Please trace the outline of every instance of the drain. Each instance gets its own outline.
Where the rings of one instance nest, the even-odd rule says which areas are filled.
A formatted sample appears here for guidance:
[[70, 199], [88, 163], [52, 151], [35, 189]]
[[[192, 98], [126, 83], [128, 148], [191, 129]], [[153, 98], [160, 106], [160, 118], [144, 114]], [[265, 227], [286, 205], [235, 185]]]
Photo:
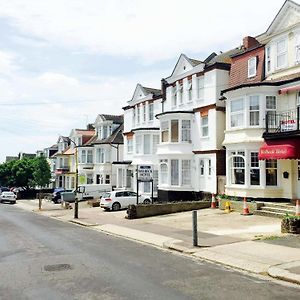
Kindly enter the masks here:
[[55, 264], [53, 265], [48, 265], [44, 266], [44, 270], [47, 271], [51, 272], [56, 271], [58, 271], [71, 270], [72, 268], [70, 264]]

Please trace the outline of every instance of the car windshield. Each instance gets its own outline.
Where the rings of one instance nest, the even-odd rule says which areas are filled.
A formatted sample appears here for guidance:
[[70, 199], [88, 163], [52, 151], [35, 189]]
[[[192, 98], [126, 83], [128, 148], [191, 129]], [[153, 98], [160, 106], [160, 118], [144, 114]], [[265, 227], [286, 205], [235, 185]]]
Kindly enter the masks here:
[[108, 198], [112, 195], [109, 193], [104, 193], [102, 196], [102, 198]]

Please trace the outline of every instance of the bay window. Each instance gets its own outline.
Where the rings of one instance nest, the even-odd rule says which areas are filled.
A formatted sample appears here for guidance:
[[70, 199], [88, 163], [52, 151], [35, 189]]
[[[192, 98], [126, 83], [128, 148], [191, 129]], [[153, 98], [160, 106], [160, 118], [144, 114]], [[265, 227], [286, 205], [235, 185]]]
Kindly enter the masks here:
[[207, 137], [209, 135], [209, 131], [208, 116], [205, 116], [201, 117], [201, 129], [202, 137]]
[[171, 185], [173, 185], [178, 186], [179, 184], [179, 160], [175, 159], [172, 159], [171, 162]]
[[104, 160], [104, 149], [102, 148], [97, 148], [96, 153], [96, 162], [98, 163], [102, 163], [106, 162]]
[[276, 116], [276, 97], [274, 96], [266, 96], [266, 111], [268, 118], [268, 124], [272, 126], [273, 127], [275, 126], [276, 128], [278, 121], [277, 123]]
[[135, 140], [136, 144], [136, 154], [141, 154], [142, 152], [142, 137], [141, 135], [137, 135]]
[[250, 122], [250, 126], [258, 126], [259, 124], [259, 108], [260, 110], [259, 101], [259, 96], [250, 96], [249, 99], [249, 111], [250, 117], [249, 115]]
[[127, 153], [129, 154], [133, 152], [133, 142], [132, 138], [128, 139], [127, 140]]
[[86, 155], [86, 150], [82, 150], [81, 153], [81, 161], [80, 162], [82, 163], [86, 163], [86, 159], [87, 155], [86, 157], [87, 153]]
[[244, 124], [244, 99], [235, 99], [237, 100], [232, 100], [230, 104], [230, 116], [231, 120], [230, 123], [231, 127], [242, 127]]
[[151, 142], [151, 136], [150, 134], [146, 134], [142, 137], [144, 137], [143, 142], [144, 154], [150, 154], [151, 152], [150, 146]]
[[233, 184], [245, 184], [245, 165], [244, 152], [238, 152], [236, 156], [235, 153], [231, 160], [231, 180]]
[[153, 135], [152, 148], [152, 153], [155, 154], [156, 154], [157, 150], [157, 146], [159, 142], [159, 135]]
[[191, 160], [182, 160], [182, 171], [181, 169], [182, 177], [182, 185], [190, 185], [191, 183]]
[[178, 120], [171, 120], [171, 142], [178, 142], [178, 134], [179, 136], [178, 127]]
[[93, 150], [87, 150], [87, 163], [93, 163]]
[[182, 138], [181, 136], [182, 142], [191, 142], [191, 124], [190, 120], [182, 120], [181, 126], [182, 134]]
[[168, 142], [169, 140], [169, 126], [168, 121], [163, 121], [165, 122], [161, 122], [161, 141], [164, 142]]
[[258, 152], [251, 152], [250, 155], [250, 185], [260, 185], [260, 169], [259, 165]]
[[160, 183], [163, 184], [167, 184], [168, 182], [168, 165], [165, 163], [164, 163], [160, 165]]

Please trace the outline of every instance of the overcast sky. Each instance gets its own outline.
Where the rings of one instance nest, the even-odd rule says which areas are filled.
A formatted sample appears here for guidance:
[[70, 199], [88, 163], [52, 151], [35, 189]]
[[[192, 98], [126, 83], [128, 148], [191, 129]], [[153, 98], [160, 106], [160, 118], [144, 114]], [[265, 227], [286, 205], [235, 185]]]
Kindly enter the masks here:
[[231, 0], [187, 0], [183, 1], [171, 0], [10, 0], [0, 0], [0, 106], [1, 110], [0, 125], [1, 142], [0, 151], [0, 163], [8, 155], [17, 155], [20, 151], [32, 153], [56, 143], [59, 135], [69, 135], [72, 128], [84, 128], [87, 123], [94, 122], [98, 113], [121, 114], [122, 108], [131, 97], [138, 82], [145, 86], [160, 88], [160, 78], [170, 75], [180, 54], [184, 53], [191, 58], [204, 59], [212, 52], [225, 51], [240, 45], [244, 36], [248, 35], [255, 36], [265, 31], [284, 2], [283, 0], [264, 1], [260, 0], [245, 1]]

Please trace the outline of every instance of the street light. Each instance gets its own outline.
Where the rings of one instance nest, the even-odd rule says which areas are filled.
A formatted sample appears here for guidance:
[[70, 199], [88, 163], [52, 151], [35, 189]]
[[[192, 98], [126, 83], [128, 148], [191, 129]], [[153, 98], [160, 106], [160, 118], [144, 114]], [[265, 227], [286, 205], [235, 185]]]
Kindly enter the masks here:
[[74, 144], [75, 148], [75, 154], [74, 152], [75, 160], [75, 204], [74, 215], [74, 219], [78, 219], [78, 199], [76, 195], [78, 188], [78, 153], [77, 144], [70, 138], [68, 138], [70, 142], [72, 142]]

